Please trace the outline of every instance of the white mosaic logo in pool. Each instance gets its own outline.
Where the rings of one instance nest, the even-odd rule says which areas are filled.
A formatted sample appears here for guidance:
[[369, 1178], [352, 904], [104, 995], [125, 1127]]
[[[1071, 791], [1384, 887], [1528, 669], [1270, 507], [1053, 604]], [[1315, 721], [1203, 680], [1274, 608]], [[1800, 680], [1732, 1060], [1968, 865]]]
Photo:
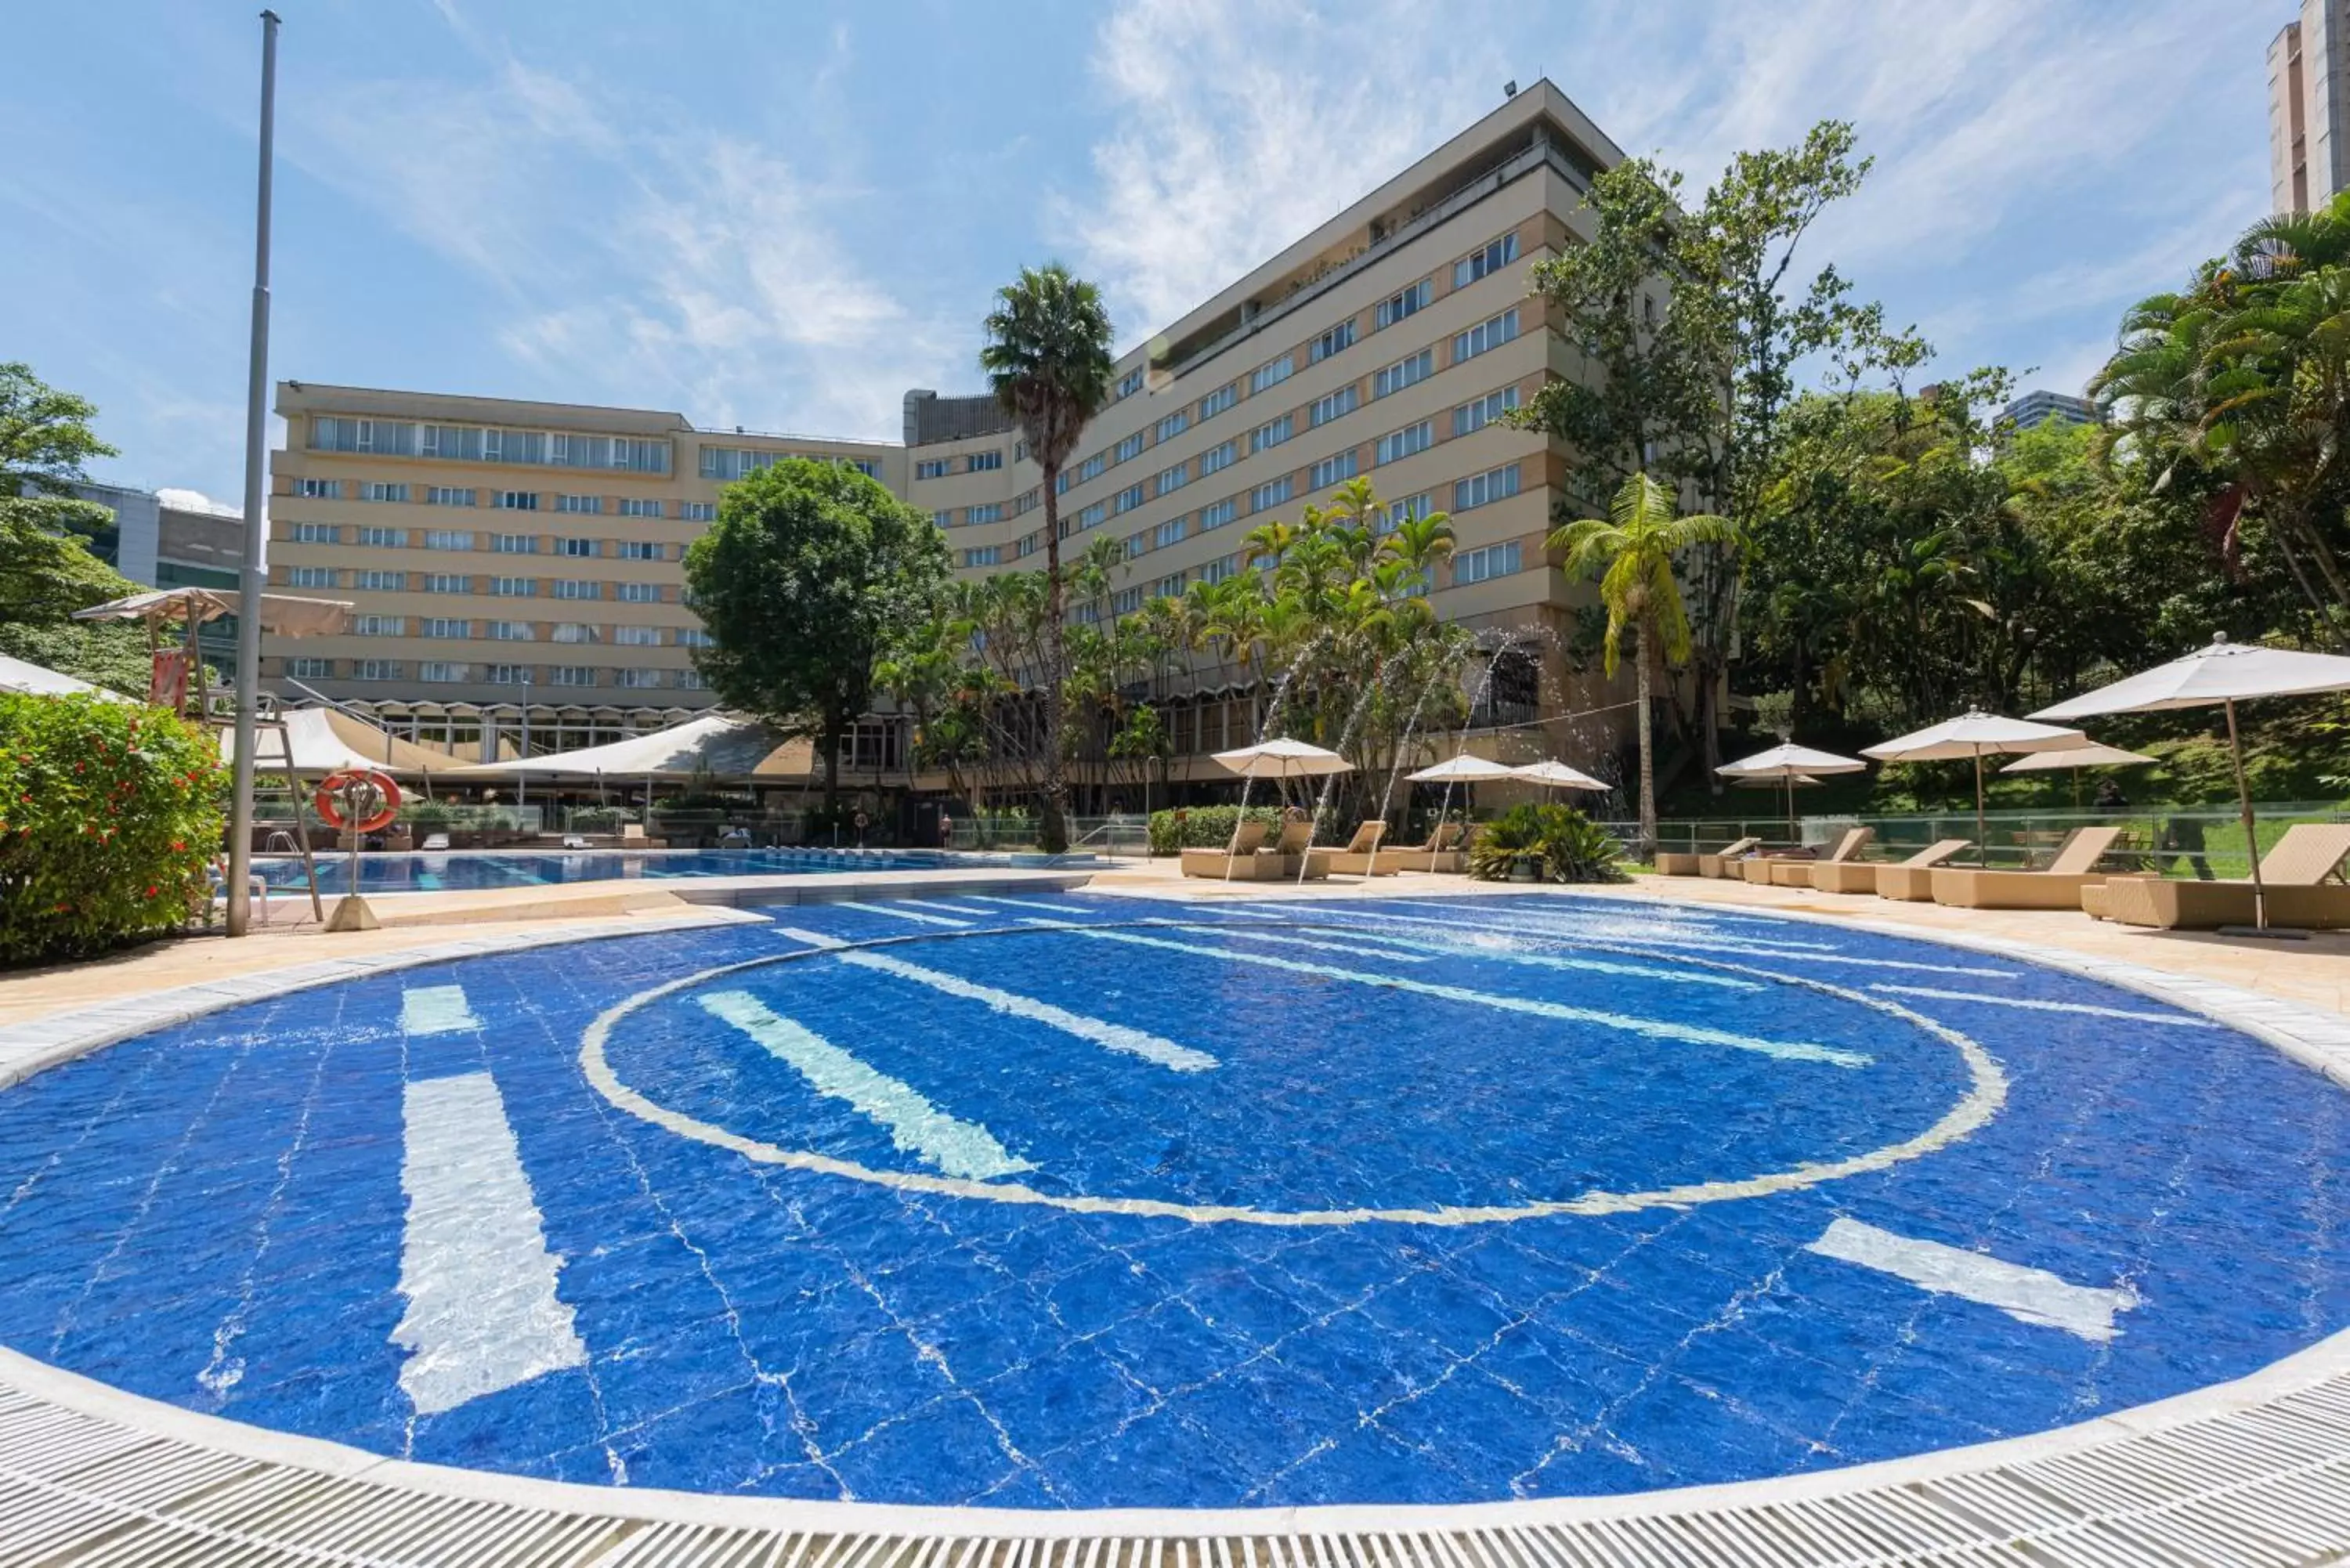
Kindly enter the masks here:
[[[1437, 980], [1414, 967], [1422, 961], [1465, 954], [1531, 968], [1578, 970], [1658, 984], [1751, 991], [1784, 986], [1864, 1008], [1955, 1054], [1963, 1087], [1929, 1126], [1862, 1151], [1731, 1177], [1502, 1202], [1267, 1206], [1045, 1189], [1018, 1178], [1038, 1170], [1038, 1155], [859, 1057], [852, 1043], [830, 1038], [747, 989], [757, 971], [796, 961], [833, 965], [982, 1007], [1153, 1069], [1212, 1081], [1222, 1067], [1213, 1040], [1186, 1042], [1082, 1013], [912, 959], [931, 944], [1017, 939], [922, 932], [872, 944], [779, 923], [777, 934], [798, 950], [682, 977], [624, 1000], [596, 1019], [583, 1035], [580, 1062], [591, 1085], [616, 1106], [675, 1134], [763, 1162], [912, 1191], [1082, 1211], [1298, 1228], [1387, 1220], [1464, 1226], [1558, 1215], [1612, 1213], [1765, 1197], [1886, 1169], [1962, 1140], [1991, 1119], [2006, 1100], [2006, 1075], [1975, 1040], [1890, 998], [1774, 969], [1659, 951], [1654, 963], [1491, 946], [1432, 920], [1374, 930], [1354, 922], [1248, 919], [1076, 920], [1077, 906], [1044, 906], [1050, 917], [1005, 910], [1022, 935], [1064, 937], [1421, 999], [1475, 1013], [1558, 1022], [1677, 1050], [1757, 1055], [1794, 1074], [1862, 1072], [1876, 1063], [1869, 1051], [1801, 1039], [1801, 1013], [1790, 1012], [1786, 1029], [1764, 1034]], [[890, 1168], [754, 1135], [660, 1101], [624, 1079], [610, 1059], [615, 1030], [645, 1008], [691, 991], [697, 1012], [728, 1025], [742, 1042], [793, 1070], [811, 1094], [851, 1111], [918, 1168]]]

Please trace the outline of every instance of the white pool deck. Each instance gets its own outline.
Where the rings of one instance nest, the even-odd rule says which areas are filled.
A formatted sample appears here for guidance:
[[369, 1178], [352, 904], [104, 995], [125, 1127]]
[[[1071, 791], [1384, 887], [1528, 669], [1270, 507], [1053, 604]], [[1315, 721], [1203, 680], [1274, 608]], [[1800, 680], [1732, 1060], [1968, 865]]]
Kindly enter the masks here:
[[[1045, 1512], [807, 1502], [576, 1486], [411, 1463], [194, 1414], [0, 1350], [0, 1564], [296, 1564], [637, 1568], [764, 1564], [773, 1568], [1564, 1568], [1586, 1564], [2301, 1564], [2350, 1560], [2350, 1332], [2247, 1377], [2045, 1434], [1803, 1477], [1621, 1496], [1440, 1507]], [[432, 928], [178, 943], [102, 963], [0, 979], [0, 1085], [147, 1029], [287, 990], [467, 954], [754, 919], [730, 907], [669, 907], [629, 913], [484, 923], [460, 942]], [[1615, 896], [1738, 904], [1806, 919], [1940, 940], [2064, 968], [2228, 1021], [2350, 1085], [2350, 940], [2241, 944], [2212, 939], [2137, 940], [2071, 915], [1988, 916], [1724, 884], [1645, 881]], [[1097, 890], [1170, 897], [1268, 896], [1265, 884], [1226, 889], [1149, 870], [1106, 875]], [[1470, 891], [1452, 877], [1385, 878], [1282, 890], [1296, 898]], [[921, 896], [882, 884], [808, 894]]]

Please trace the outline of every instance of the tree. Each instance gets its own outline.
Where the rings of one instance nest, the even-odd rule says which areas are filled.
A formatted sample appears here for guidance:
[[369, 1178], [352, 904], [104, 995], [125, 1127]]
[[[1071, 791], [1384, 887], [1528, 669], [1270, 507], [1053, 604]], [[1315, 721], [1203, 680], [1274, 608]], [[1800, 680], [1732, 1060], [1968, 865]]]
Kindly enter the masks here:
[[1728, 518], [1709, 514], [1676, 517], [1672, 498], [1650, 475], [1641, 472], [1627, 481], [1615, 496], [1608, 519], [1586, 518], [1567, 524], [1550, 535], [1548, 547], [1563, 552], [1563, 569], [1570, 579], [1600, 576], [1600, 596], [1608, 616], [1604, 644], [1606, 671], [1612, 677], [1617, 666], [1622, 632], [1627, 625], [1638, 630], [1637, 670], [1640, 829], [1645, 851], [1653, 851], [1657, 837], [1651, 712], [1651, 664], [1659, 658], [1675, 664], [1689, 661], [1692, 649], [1691, 629], [1675, 570], [1676, 556], [1704, 547], [1732, 549], [1739, 544], [1738, 531]]
[[1058, 507], [1059, 476], [1085, 427], [1109, 400], [1112, 327], [1099, 291], [1056, 263], [1041, 268], [1024, 268], [1018, 280], [998, 291], [996, 309], [985, 319], [981, 364], [1000, 403], [1019, 427], [1031, 456], [1039, 465], [1046, 558], [1045, 606], [1045, 799], [1041, 825], [1044, 847], [1055, 854], [1067, 846], [1067, 784], [1063, 749], [1067, 652]]
[[91, 458], [119, 456], [118, 450], [99, 440], [90, 426], [99, 410], [87, 399], [47, 386], [24, 362], [0, 363], [0, 499], [25, 494], [70, 495], [72, 483], [87, 481], [84, 464]]
[[837, 809], [839, 749], [849, 726], [866, 711], [873, 696], [876, 667], [889, 651], [914, 644], [947, 576], [948, 555], [942, 535], [928, 517], [895, 498], [882, 484], [844, 464], [794, 458], [725, 487], [715, 524], [689, 548], [684, 567], [697, 613], [715, 640], [694, 661], [722, 701], [817, 739], [824, 761], [826, 810]]
[[143, 634], [136, 625], [122, 622], [86, 623], [71, 619], [74, 611], [140, 591], [139, 587], [90, 552], [82, 537], [92, 520], [105, 517], [105, 508], [81, 501], [38, 498], [0, 498], [0, 651], [130, 695], [145, 696], [149, 687], [150, 665]]

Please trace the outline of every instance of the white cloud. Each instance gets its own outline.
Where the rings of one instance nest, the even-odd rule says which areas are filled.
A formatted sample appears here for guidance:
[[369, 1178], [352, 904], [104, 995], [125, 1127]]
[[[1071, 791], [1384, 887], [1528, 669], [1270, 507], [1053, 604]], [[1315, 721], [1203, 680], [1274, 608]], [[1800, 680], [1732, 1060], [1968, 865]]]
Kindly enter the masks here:
[[165, 487], [156, 491], [157, 498], [163, 505], [182, 511], [232, 517], [241, 516], [241, 507], [213, 500], [198, 490]]

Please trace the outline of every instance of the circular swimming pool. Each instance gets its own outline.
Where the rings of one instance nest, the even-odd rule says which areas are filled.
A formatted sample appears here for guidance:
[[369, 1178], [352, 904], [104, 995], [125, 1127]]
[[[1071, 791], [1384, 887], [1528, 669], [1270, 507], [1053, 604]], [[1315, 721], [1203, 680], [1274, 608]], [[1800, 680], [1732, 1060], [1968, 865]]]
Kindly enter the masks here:
[[2039, 1431], [2245, 1375], [2350, 1324], [2349, 1127], [2340, 1090], [2254, 1038], [2141, 995], [2002, 956], [1757, 916], [1551, 895], [1197, 906], [1060, 895], [796, 907], [758, 922], [468, 959], [291, 992], [121, 1044], [0, 1093], [0, 1344], [185, 1407], [406, 1458], [572, 1480], [832, 1500], [1049, 1509], [1475, 1502], [1774, 1477]]

